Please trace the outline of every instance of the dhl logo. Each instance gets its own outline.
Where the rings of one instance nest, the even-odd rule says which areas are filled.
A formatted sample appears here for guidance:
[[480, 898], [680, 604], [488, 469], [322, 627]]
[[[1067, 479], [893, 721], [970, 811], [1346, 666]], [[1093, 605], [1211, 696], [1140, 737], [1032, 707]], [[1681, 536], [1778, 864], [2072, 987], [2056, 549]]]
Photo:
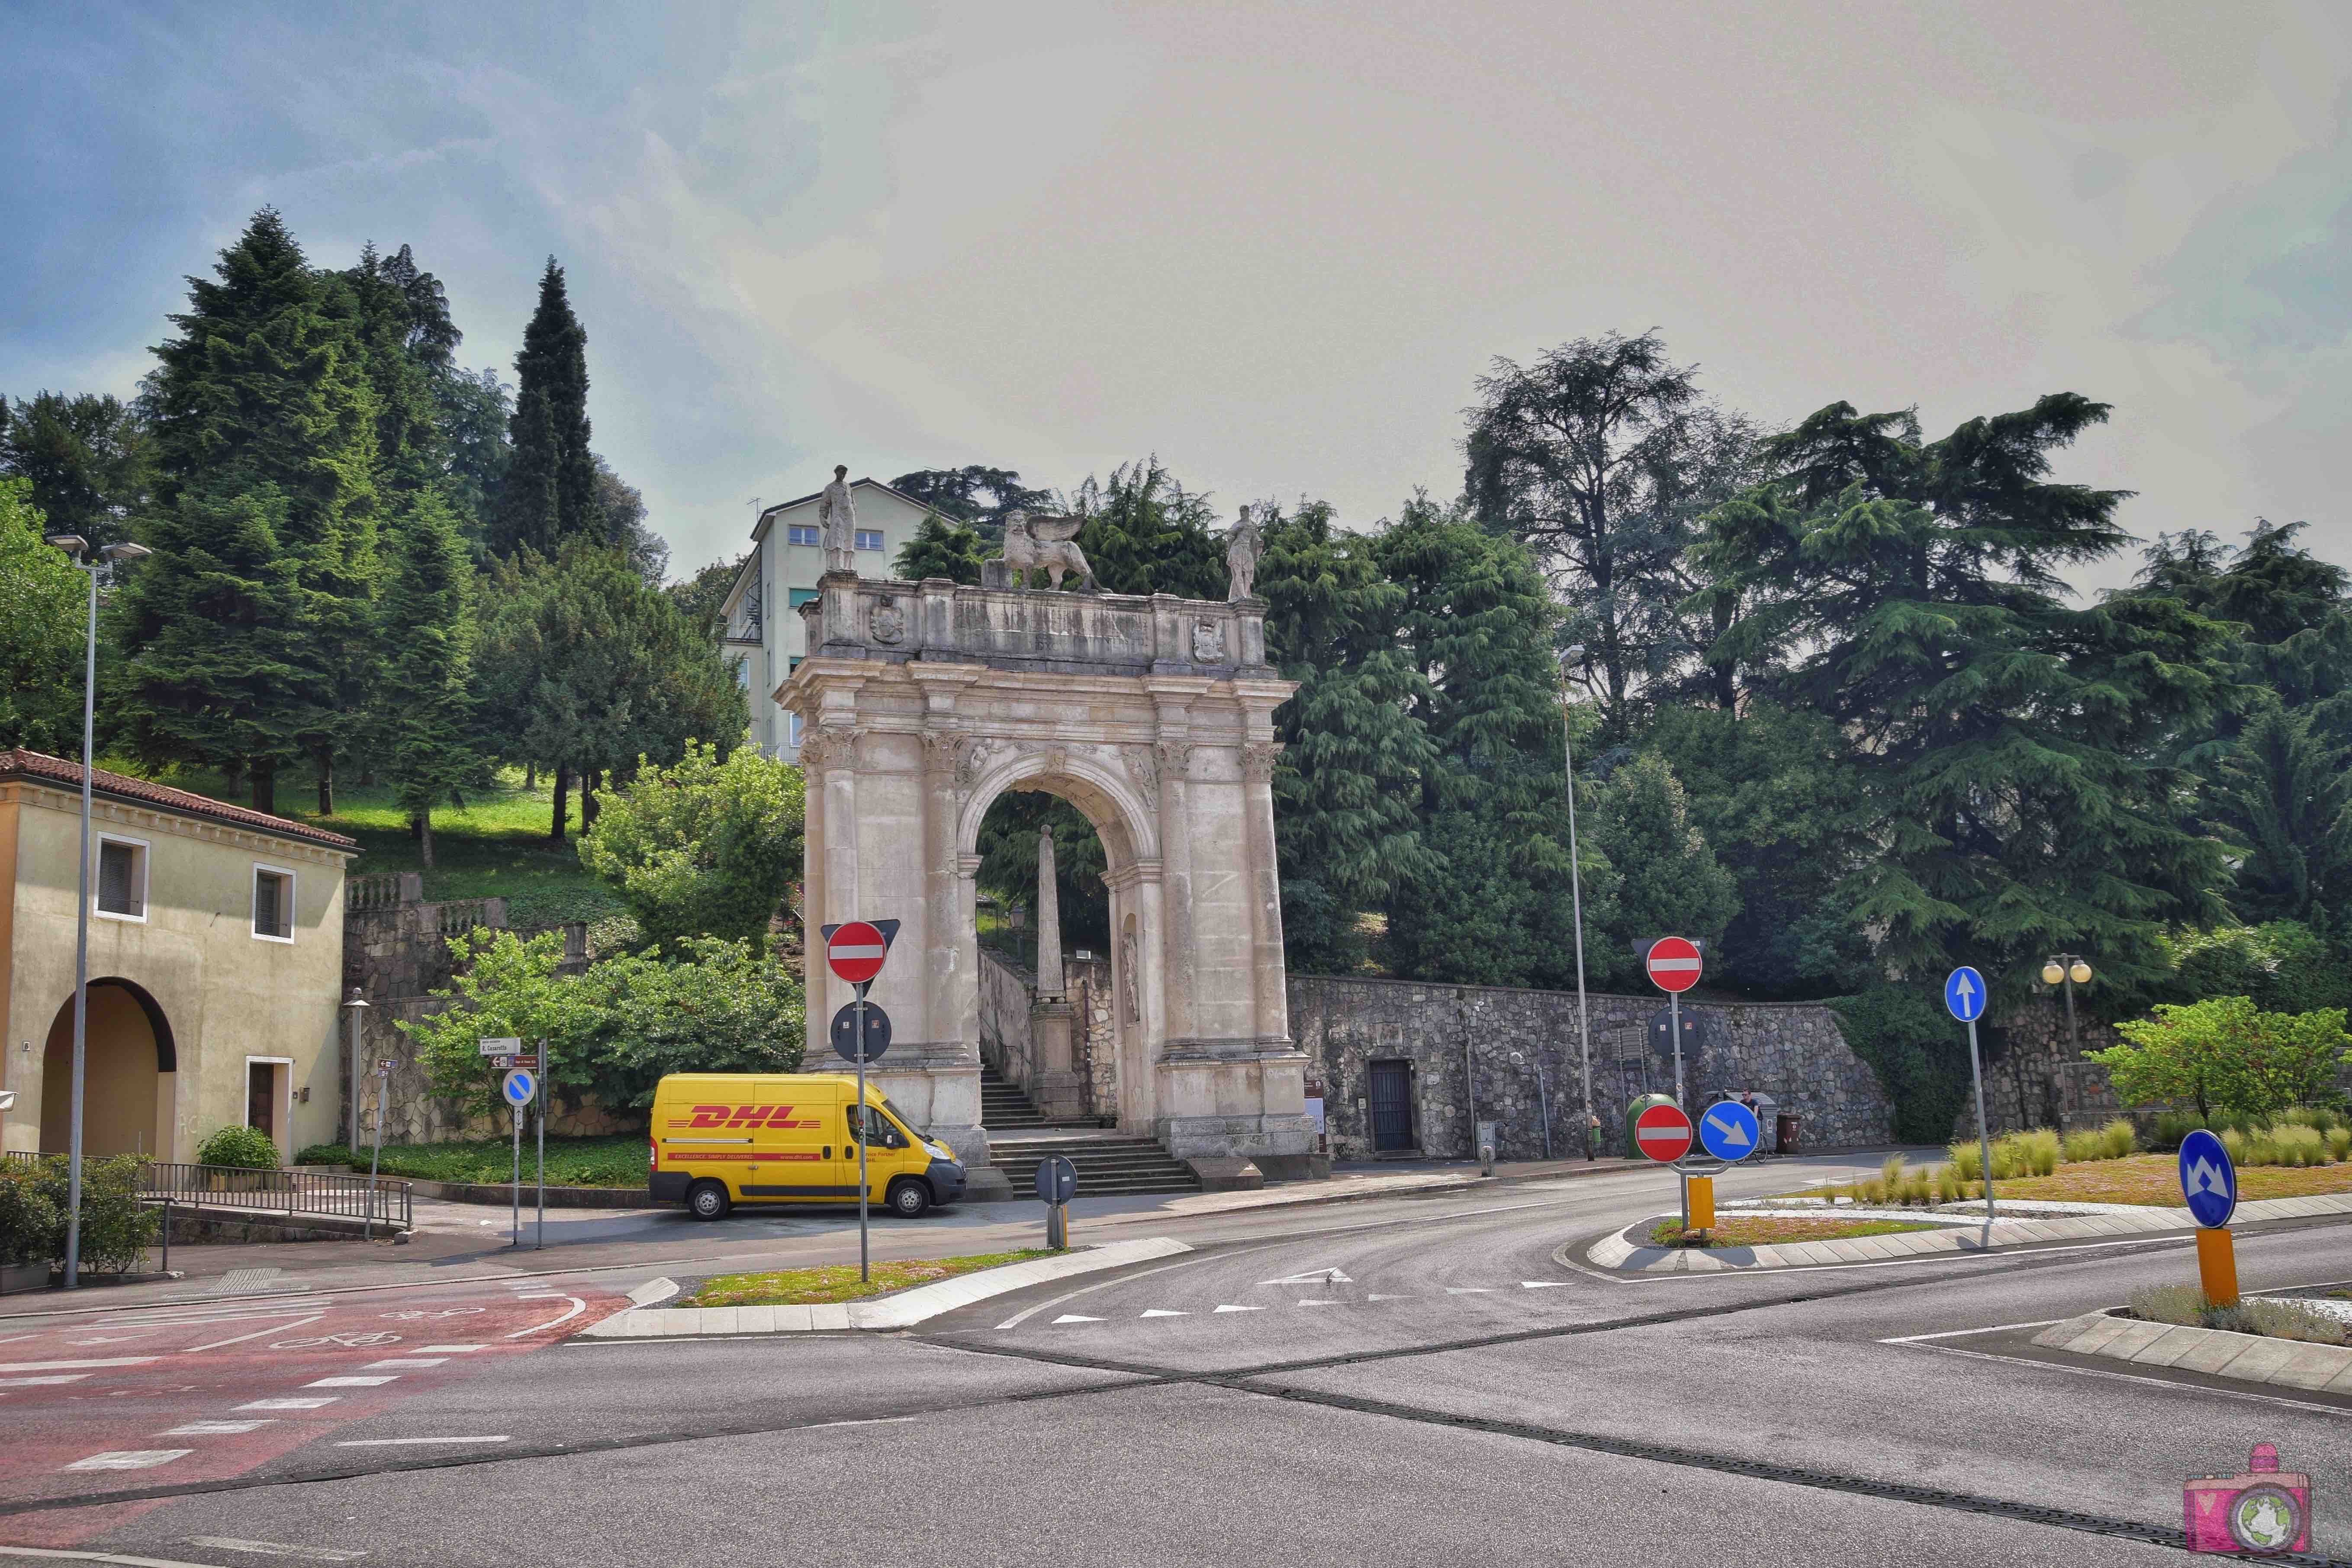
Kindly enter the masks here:
[[769, 1104], [735, 1107], [721, 1105], [693, 1105], [691, 1119], [670, 1119], [668, 1124], [673, 1129], [814, 1128], [820, 1125], [818, 1120], [793, 1121], [793, 1106]]

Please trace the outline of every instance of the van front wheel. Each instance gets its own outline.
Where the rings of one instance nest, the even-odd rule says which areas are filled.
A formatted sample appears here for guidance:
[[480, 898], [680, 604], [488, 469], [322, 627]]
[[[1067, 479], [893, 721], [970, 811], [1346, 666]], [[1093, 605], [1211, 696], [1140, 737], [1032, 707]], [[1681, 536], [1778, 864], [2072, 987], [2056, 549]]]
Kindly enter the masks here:
[[919, 1217], [931, 1207], [930, 1194], [923, 1183], [913, 1179], [902, 1179], [888, 1190], [887, 1205], [895, 1215], [905, 1218]]
[[695, 1183], [686, 1195], [687, 1207], [696, 1218], [709, 1221], [723, 1218], [731, 1209], [731, 1200], [723, 1184], [709, 1179]]

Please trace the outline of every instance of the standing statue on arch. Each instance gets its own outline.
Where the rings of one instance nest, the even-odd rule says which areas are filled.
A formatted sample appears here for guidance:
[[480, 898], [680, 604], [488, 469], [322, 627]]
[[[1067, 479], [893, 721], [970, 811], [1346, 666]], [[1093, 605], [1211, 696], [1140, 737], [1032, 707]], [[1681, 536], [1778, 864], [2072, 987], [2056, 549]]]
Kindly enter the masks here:
[[1263, 539], [1247, 506], [1243, 506], [1236, 522], [1229, 531], [1226, 557], [1229, 572], [1229, 603], [1248, 600], [1254, 596], [1255, 573], [1263, 554]]
[[835, 465], [833, 480], [819, 496], [817, 511], [824, 549], [825, 572], [856, 574], [856, 521], [854, 499], [846, 478], [847, 465]]

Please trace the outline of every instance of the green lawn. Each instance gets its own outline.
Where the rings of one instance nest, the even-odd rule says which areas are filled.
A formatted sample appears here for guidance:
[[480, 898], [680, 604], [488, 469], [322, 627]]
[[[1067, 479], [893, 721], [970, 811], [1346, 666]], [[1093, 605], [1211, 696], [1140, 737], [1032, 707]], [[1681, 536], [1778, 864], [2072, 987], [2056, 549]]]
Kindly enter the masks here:
[[1662, 1221], [1652, 1227], [1650, 1241], [1653, 1246], [1738, 1247], [1877, 1236], [1937, 1228], [1930, 1224], [1879, 1219], [1855, 1220], [1742, 1214], [1722, 1215], [1712, 1231], [1685, 1233], [1677, 1221]]
[[[635, 1188], [646, 1185], [648, 1173], [648, 1143], [643, 1134], [592, 1138], [552, 1138], [547, 1139], [547, 1183], [551, 1185]], [[419, 1145], [385, 1145], [378, 1173], [383, 1175], [459, 1183], [503, 1184], [510, 1180], [512, 1146], [510, 1138]], [[370, 1151], [364, 1146], [355, 1153], [341, 1145], [317, 1145], [303, 1150], [295, 1157], [298, 1164], [350, 1164], [360, 1173], [368, 1170]], [[524, 1181], [535, 1180], [535, 1143], [527, 1128], [522, 1154]]]
[[860, 1280], [856, 1266], [842, 1265], [713, 1277], [703, 1281], [691, 1296], [668, 1304], [680, 1307], [711, 1307], [836, 1303], [874, 1297], [960, 1275], [1053, 1255], [1046, 1249], [1026, 1249], [926, 1260], [873, 1261], [869, 1279]]
[[[502, 896], [509, 900], [509, 921], [520, 929], [599, 919], [622, 909], [610, 889], [588, 873], [578, 858], [579, 799], [573, 791], [569, 838], [560, 846], [550, 845], [552, 784], [543, 775], [537, 788], [524, 789], [522, 770], [507, 768], [491, 786], [467, 795], [465, 807], [442, 806], [434, 813], [436, 867], [425, 874], [424, 889], [427, 901]], [[348, 869], [354, 876], [422, 869], [421, 850], [387, 787], [338, 780], [334, 815], [317, 815], [315, 777], [306, 769], [289, 769], [278, 776], [275, 801], [279, 815], [348, 835], [363, 847]], [[221, 774], [184, 769], [156, 781], [242, 805], [250, 805], [249, 793], [228, 793]]]

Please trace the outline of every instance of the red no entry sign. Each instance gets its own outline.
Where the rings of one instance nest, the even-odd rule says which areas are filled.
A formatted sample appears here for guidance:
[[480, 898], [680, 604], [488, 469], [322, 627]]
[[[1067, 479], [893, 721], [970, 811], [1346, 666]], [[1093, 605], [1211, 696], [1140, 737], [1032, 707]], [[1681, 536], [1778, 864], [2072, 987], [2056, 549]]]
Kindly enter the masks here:
[[1641, 1152], [1654, 1161], [1666, 1163], [1680, 1159], [1689, 1151], [1693, 1141], [1693, 1124], [1685, 1111], [1673, 1105], [1656, 1105], [1643, 1110], [1635, 1121], [1635, 1142]]
[[1665, 937], [1655, 942], [1649, 950], [1646, 960], [1647, 972], [1654, 984], [1671, 994], [1684, 992], [1695, 985], [1700, 977], [1703, 963], [1697, 947], [1685, 938]]
[[872, 922], [855, 921], [843, 924], [828, 938], [826, 960], [834, 973], [845, 983], [861, 984], [874, 979], [883, 965], [888, 949], [883, 934]]

